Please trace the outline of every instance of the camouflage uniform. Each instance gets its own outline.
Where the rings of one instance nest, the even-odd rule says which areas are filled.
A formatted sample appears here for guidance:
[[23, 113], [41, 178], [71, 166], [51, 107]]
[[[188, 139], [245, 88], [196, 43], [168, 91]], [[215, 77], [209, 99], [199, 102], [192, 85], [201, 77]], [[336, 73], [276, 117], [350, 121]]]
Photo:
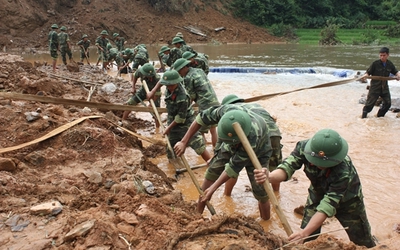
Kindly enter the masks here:
[[182, 54], [187, 51], [194, 53], [196, 56], [197, 54], [198, 53], [194, 50], [193, 49], [191, 46], [185, 44], [181, 44], [180, 48], [179, 48]]
[[144, 64], [149, 62], [149, 57], [147, 49], [141, 46], [137, 46], [135, 49], [136, 53], [133, 60], [132, 69], [136, 69], [140, 66], [143, 66]]
[[115, 60], [115, 62], [116, 62], [118, 66], [120, 66], [124, 65], [124, 60], [120, 55], [120, 53], [117, 48], [111, 48], [109, 51], [109, 62], [111, 62]]
[[106, 38], [103, 39], [103, 38], [101, 35], [96, 38], [95, 46], [100, 46], [103, 50], [102, 52], [99, 48], [98, 50], [98, 54], [99, 54], [98, 60], [102, 60], [103, 62], [107, 62], [108, 60], [108, 52], [107, 45], [109, 42], [110, 41]]
[[[237, 178], [241, 170], [245, 167], [252, 187], [252, 191], [255, 198], [262, 203], [268, 201], [268, 197], [262, 185], [257, 184], [254, 178], [254, 167], [249, 156], [241, 144], [232, 145], [220, 141], [220, 146], [215, 150], [214, 155], [205, 174], [205, 179], [215, 182], [224, 170], [230, 178]], [[257, 156], [262, 167], [267, 168], [269, 159], [271, 155], [272, 150], [268, 134], [269, 134], [267, 125], [263, 118], [251, 111], [245, 109], [237, 105], [231, 104], [217, 107], [217, 105], [201, 112], [196, 118], [196, 122], [201, 125], [213, 125], [217, 124], [223, 115], [227, 112], [233, 110], [242, 110], [249, 114], [252, 123], [250, 132], [247, 137], [252, 148]]]
[[207, 76], [209, 72], [209, 69], [208, 62], [205, 60], [199, 57], [195, 57], [194, 60], [194, 62], [189, 64], [189, 66], [194, 68], [198, 68], [202, 69], [205, 73]]
[[49, 33], [48, 38], [49, 42], [49, 46], [50, 54], [53, 59], [57, 59], [58, 57], [58, 53], [57, 53], [59, 46], [58, 34], [57, 33], [55, 30], [51, 30]]
[[[285, 171], [289, 180], [297, 169], [298, 171], [304, 164], [304, 171], [311, 183], [309, 189], [309, 195], [305, 207], [301, 228], [305, 228], [311, 218], [317, 211], [325, 214], [329, 217], [335, 216], [339, 221], [343, 227], [349, 227], [346, 231], [351, 241], [358, 245], [369, 247], [375, 246], [372, 236], [363, 201], [362, 187], [356, 170], [349, 156], [346, 156], [344, 160], [334, 167], [320, 169], [308, 162], [305, 156], [305, 146], [308, 140], [298, 142], [293, 152], [283, 162], [277, 169], [281, 169]], [[314, 232], [310, 235], [320, 233], [321, 227]]]
[[[81, 40], [76, 44], [79, 46], [80, 46], [80, 58], [82, 62], [86, 57], [87, 56], [88, 59], [89, 57], [89, 51], [88, 49], [90, 45], [90, 40], [88, 40], [84, 41], [83, 39]], [[85, 53], [86, 51], [86, 56], [85, 57]]]
[[170, 67], [172, 66], [174, 62], [180, 58], [182, 58], [182, 54], [181, 50], [176, 48], [172, 48], [171, 50], [170, 48], [170, 52], [168, 60], [165, 62], [167, 66], [168, 65]]
[[[383, 101], [382, 106], [379, 110], [377, 116], [382, 118], [387, 112], [391, 106], [391, 97], [387, 79], [386, 81], [375, 80], [371, 80], [370, 86], [365, 106], [363, 108], [363, 113], [367, 114], [367, 113], [371, 112], [375, 104], [379, 97], [382, 97]], [[368, 75], [387, 77], [391, 74], [396, 75], [398, 71], [394, 65], [391, 61], [387, 60], [385, 66], [383, 65], [381, 60], [375, 60], [367, 70]]]
[[[190, 104], [190, 99], [185, 89], [181, 84], [177, 84], [178, 86], [171, 94], [167, 88], [165, 95], [165, 101], [168, 112], [168, 116], [167, 121], [168, 125], [174, 121], [178, 124], [172, 128], [169, 134], [168, 138], [171, 144], [174, 145], [182, 139], [186, 133], [190, 126], [194, 120], [194, 112]], [[190, 139], [188, 145], [199, 155], [203, 154], [206, 149], [205, 141], [202, 135], [197, 131], [194, 136]], [[167, 150], [169, 159], [173, 156], [169, 154], [171, 153]]]
[[282, 146], [280, 142], [281, 140], [281, 133], [275, 121], [267, 111], [260, 105], [256, 103], [234, 103], [237, 105], [245, 109], [245, 110], [249, 110], [255, 113], [263, 118], [267, 124], [269, 132], [269, 136], [271, 141], [272, 150], [272, 154], [270, 158], [268, 168], [270, 172], [276, 169], [278, 165], [282, 163], [282, 152], [281, 150]]
[[[157, 73], [154, 77], [145, 76], [139, 71], [141, 70], [137, 70], [134, 74], [134, 76], [137, 80], [139, 78], [145, 81], [146, 81], [147, 84], [150, 91], [155, 87], [157, 83], [160, 79], [160, 77]], [[143, 86], [135, 93], [135, 94], [130, 97], [127, 103], [129, 105], [136, 105], [146, 99], [146, 92]], [[157, 90], [156, 94], [157, 98], [155, 101], [155, 105], [160, 108], [160, 102], [161, 90]]]
[[70, 61], [72, 57], [72, 53], [70, 48], [69, 47], [68, 42], [70, 41], [69, 36], [66, 32], [62, 31], [58, 34], [58, 37], [60, 46], [60, 50], [62, 58], [63, 63], [66, 64], [67, 64], [66, 54], [67, 55], [68, 55]]
[[116, 46], [118, 50], [118, 51], [122, 51], [124, 50], [125, 38], [123, 37], [119, 37], [114, 40]]

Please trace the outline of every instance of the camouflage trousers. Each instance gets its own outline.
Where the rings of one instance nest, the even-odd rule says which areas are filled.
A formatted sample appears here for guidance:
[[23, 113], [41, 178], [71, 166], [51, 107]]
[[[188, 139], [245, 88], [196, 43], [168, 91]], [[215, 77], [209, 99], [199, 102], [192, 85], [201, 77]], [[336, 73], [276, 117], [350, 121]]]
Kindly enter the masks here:
[[62, 60], [64, 64], [67, 64], [67, 61], [66, 56], [68, 55], [69, 60], [73, 59], [72, 58], [72, 53], [69, 47], [63, 46], [60, 48]]
[[52, 47], [51, 49], [50, 47], [50, 54], [53, 60], [56, 60], [58, 57], [58, 52], [56, 47]]
[[268, 167], [269, 171], [272, 171], [276, 169], [278, 165], [282, 163], [282, 153], [281, 149], [283, 145], [281, 145], [280, 140], [281, 142], [281, 137], [279, 136], [272, 136], [270, 137], [271, 143], [272, 149], [273, 149], [271, 157], [270, 156]]
[[109, 57], [107, 52], [105, 51], [101, 51], [99, 48], [97, 52], [99, 56], [98, 57], [98, 61], [107, 62], [108, 62], [108, 57]]
[[371, 112], [375, 105], [375, 104], [379, 97], [382, 97], [382, 105], [379, 110], [377, 114], [378, 117], [383, 117], [388, 111], [391, 106], [391, 96], [389, 90], [384, 90], [386, 91], [369, 91], [366, 102], [365, 106], [363, 108], [363, 112], [367, 113]]
[[[218, 142], [214, 150], [214, 155], [210, 162], [209, 166], [205, 174], [205, 179], [212, 181], [216, 181], [225, 169], [225, 165], [229, 162], [234, 153], [231, 149], [230, 145], [224, 143]], [[264, 187], [256, 182], [254, 176], [254, 169], [253, 165], [249, 165], [245, 167], [252, 189], [253, 195], [259, 202], [264, 203], [268, 201], [269, 199]], [[268, 163], [261, 166], [267, 168]]]
[[80, 52], [80, 58], [82, 62], [85, 58], [86, 60], [86, 56], [87, 56], [88, 59], [89, 57], [89, 51], [87, 51], [87, 53], [85, 57], [85, 52], [86, 51], [82, 50]]
[[[183, 125], [179, 125], [172, 128], [168, 136], [168, 138], [172, 147], [183, 138], [189, 128], [191, 124], [191, 122], [189, 123], [187, 122]], [[192, 137], [191, 138], [188, 144], [195, 152], [199, 155], [203, 154], [206, 149], [206, 146], [204, 138], [199, 132], [196, 132], [194, 136]], [[167, 147], [167, 157], [171, 160], [172, 156], [171, 152], [170, 152]]]
[[[371, 230], [370, 225], [367, 218], [364, 204], [362, 199], [356, 198], [341, 204], [337, 211], [335, 216], [343, 227], [347, 227], [346, 232], [352, 242], [360, 246], [365, 246], [370, 248], [376, 245], [371, 234]], [[304, 212], [301, 228], [304, 229], [309, 222], [311, 218], [316, 212], [316, 208], [319, 204], [318, 203], [308, 204], [312, 202], [311, 201], [309, 196], [307, 203], [305, 207]], [[321, 231], [321, 227], [314, 231], [311, 235], [315, 234], [319, 234]], [[317, 236], [312, 238], [305, 240], [307, 241], [314, 240]]]

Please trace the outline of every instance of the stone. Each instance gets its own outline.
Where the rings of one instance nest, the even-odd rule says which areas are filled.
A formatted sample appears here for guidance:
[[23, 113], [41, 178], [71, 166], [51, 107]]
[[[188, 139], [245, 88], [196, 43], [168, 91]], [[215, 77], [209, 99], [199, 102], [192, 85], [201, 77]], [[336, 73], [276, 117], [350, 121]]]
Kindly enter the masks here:
[[75, 227], [65, 235], [64, 240], [65, 241], [70, 241], [78, 237], [81, 237], [86, 235], [94, 225], [96, 220], [89, 220], [91, 221], [87, 221], [80, 224]]
[[13, 160], [8, 158], [0, 158], [0, 171], [15, 172], [13, 171], [17, 170], [17, 167]]
[[124, 212], [122, 212], [118, 215], [120, 219], [130, 224], [135, 225], [139, 223], [138, 219], [137, 219], [136, 215], [130, 213]]
[[31, 207], [30, 209], [30, 213], [33, 215], [55, 215], [59, 214], [62, 210], [63, 208], [62, 204], [58, 201], [52, 201], [44, 203]]

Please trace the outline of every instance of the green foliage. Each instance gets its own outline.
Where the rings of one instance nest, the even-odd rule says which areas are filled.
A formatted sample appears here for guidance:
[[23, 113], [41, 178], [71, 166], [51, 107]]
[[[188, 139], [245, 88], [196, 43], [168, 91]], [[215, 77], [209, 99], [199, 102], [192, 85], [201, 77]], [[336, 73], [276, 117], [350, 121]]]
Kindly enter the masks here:
[[375, 31], [377, 30], [369, 29], [365, 29], [363, 33], [361, 35], [359, 39], [360, 40], [354, 40], [354, 43], [352, 44], [363, 44], [368, 45], [375, 44], [379, 44], [379, 34]]
[[326, 27], [322, 29], [320, 35], [321, 35], [321, 39], [319, 40], [319, 44], [322, 45], [336, 45], [341, 43], [337, 36], [337, 31], [339, 30], [340, 26], [341, 25], [335, 24], [334, 24], [328, 21]]
[[292, 26], [293, 25], [286, 25], [282, 22], [278, 24], [274, 24], [268, 28], [269, 32], [273, 35], [279, 37], [284, 37], [290, 40], [293, 40], [297, 38], [297, 36], [295, 30]]
[[384, 36], [385, 35], [389, 37], [398, 38], [400, 37], [400, 24], [396, 24], [398, 25], [392, 25], [387, 28], [384, 32]]

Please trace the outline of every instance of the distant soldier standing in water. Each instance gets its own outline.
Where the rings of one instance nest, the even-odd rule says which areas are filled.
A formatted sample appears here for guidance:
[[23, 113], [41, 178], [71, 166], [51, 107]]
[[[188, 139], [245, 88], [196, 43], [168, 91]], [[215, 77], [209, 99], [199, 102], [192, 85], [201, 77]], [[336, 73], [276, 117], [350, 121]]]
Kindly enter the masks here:
[[67, 29], [64, 25], [60, 28], [61, 32], [58, 35], [60, 47], [60, 50], [62, 58], [64, 65], [67, 65], [67, 61], [66, 56], [68, 55], [70, 62], [72, 59], [72, 53], [70, 47], [70, 41], [68, 33], [66, 33]]
[[80, 55], [80, 59], [82, 63], [85, 58], [87, 58], [87, 62], [89, 65], [89, 54], [90, 40], [88, 40], [88, 37], [85, 33], [82, 37], [82, 41], [81, 39], [77, 44], [79, 46], [80, 46], [81, 51]]
[[52, 63], [53, 73], [56, 69], [56, 65], [58, 56], [59, 47], [59, 44], [58, 35], [56, 31], [58, 29], [58, 25], [57, 24], [53, 24], [51, 27], [52, 30], [50, 31], [48, 35], [49, 45], [50, 54], [52, 58]]
[[97, 66], [101, 60], [103, 64], [102, 68], [104, 71], [107, 67], [108, 63], [108, 52], [107, 45], [109, 42], [109, 40], [107, 38], [109, 34], [108, 33], [106, 30], [104, 30], [99, 34], [101, 35], [97, 37], [95, 45], [97, 46], [98, 50], [99, 57], [96, 66]]
[[124, 50], [124, 46], [126, 43], [125, 38], [120, 36], [118, 33], [114, 33], [113, 36], [114, 42], [118, 50], [118, 51], [122, 51]]

